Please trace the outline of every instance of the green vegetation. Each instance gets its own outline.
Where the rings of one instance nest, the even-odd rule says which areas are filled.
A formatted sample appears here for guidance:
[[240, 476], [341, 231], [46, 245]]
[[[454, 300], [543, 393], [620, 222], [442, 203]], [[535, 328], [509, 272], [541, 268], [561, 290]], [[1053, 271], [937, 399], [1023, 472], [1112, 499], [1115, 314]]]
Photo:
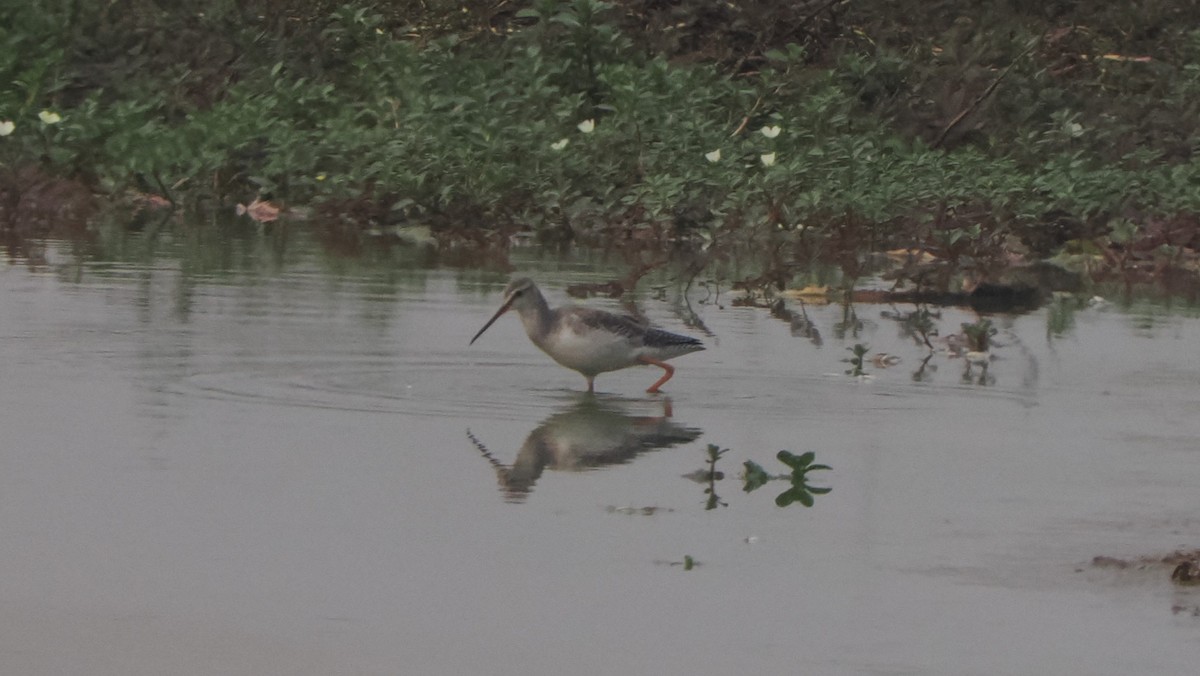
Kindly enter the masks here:
[[618, 235], [652, 241], [781, 238], [814, 258], [850, 248], [921, 245], [955, 261], [988, 259], [1013, 248], [1033, 257], [1098, 246], [1130, 251], [1140, 241], [1174, 254], [1195, 242], [1200, 203], [1200, 8], [1197, 3], [1156, 0], [1125, 6], [1011, 0], [984, 10], [969, 2], [660, 3], [547, 0], [506, 4], [296, 0], [91, 3], [79, 0], [6, 3], [0, 15], [0, 183], [32, 165], [115, 198], [151, 192], [188, 208], [223, 209], [262, 195], [365, 226], [420, 221], [441, 234], [466, 228], [528, 228], [547, 236]]
[[869, 347], [860, 343], [857, 343], [852, 346], [845, 348], [852, 353], [852, 357], [844, 358], [842, 361], [850, 364], [851, 368], [846, 370], [844, 374], [856, 377], [866, 376], [867, 374], [864, 368], [865, 364], [865, 357], [869, 351]]
[[[792, 471], [787, 474], [772, 474], [756, 462], [750, 460], [744, 461], [741, 477], [745, 494], [752, 492], [775, 480], [787, 481], [791, 486], [775, 498], [776, 506], [785, 507], [797, 502], [807, 507], [813, 506], [815, 500], [814, 496], [830, 493], [832, 488], [809, 486], [808, 481], [808, 472], [816, 470], [831, 470], [828, 465], [815, 463], [815, 452], [806, 452], [798, 455], [786, 450], [780, 450], [775, 457]], [[706, 459], [707, 468], [686, 476], [705, 485], [704, 493], [708, 496], [705, 503], [706, 511], [729, 506], [716, 492], [716, 483], [724, 478], [724, 473], [716, 469], [717, 462], [730, 450], [714, 444], [707, 444]]]
[[791, 486], [775, 498], [776, 506], [785, 507], [797, 502], [806, 507], [812, 507], [815, 502], [815, 496], [829, 493], [833, 489], [826, 487], [816, 487], [808, 485], [808, 472], [816, 470], [831, 470], [829, 466], [815, 462], [815, 452], [806, 452], [798, 455], [782, 449], [777, 455], [777, 459], [792, 469], [790, 474], [774, 476], [752, 461], [744, 461], [744, 491], [748, 493], [761, 487], [771, 480], [787, 480]]
[[716, 482], [724, 478], [724, 473], [717, 470], [716, 466], [721, 456], [729, 452], [728, 448], [723, 449], [714, 444], [708, 444], [706, 448], [707, 457], [706, 462], [708, 466], [701, 474], [702, 479], [707, 485], [704, 493], [708, 495], [705, 506], [706, 510], [711, 510], [721, 506], [729, 506], [726, 502], [722, 501], [716, 491]]

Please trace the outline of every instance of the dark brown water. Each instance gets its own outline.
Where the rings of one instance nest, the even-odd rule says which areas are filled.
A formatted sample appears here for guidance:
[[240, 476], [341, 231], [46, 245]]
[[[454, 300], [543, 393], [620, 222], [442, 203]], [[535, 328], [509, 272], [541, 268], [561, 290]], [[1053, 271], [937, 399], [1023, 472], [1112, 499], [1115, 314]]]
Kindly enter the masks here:
[[[41, 266], [17, 259], [0, 266], [0, 610], [0, 674], [698, 674], [796, 672], [819, 674], [1184, 674], [1200, 664], [1200, 591], [1172, 588], [1165, 568], [1109, 572], [1089, 565], [1097, 554], [1132, 559], [1200, 545], [1200, 324], [1194, 312], [1147, 304], [1045, 309], [1021, 317], [996, 317], [994, 358], [985, 375], [940, 350], [931, 357], [875, 306], [860, 306], [857, 334], [838, 335], [841, 307], [808, 307], [820, 346], [762, 310], [690, 299], [696, 326], [675, 286], [639, 306], [657, 325], [705, 338], [709, 350], [680, 358], [666, 398], [642, 394], [659, 372], [639, 368], [598, 377], [599, 397], [581, 395], [584, 380], [538, 353], [508, 316], [470, 348], [466, 342], [498, 305], [505, 276], [420, 268], [415, 257], [371, 264], [332, 260], [297, 239], [281, 254], [243, 242], [211, 258], [164, 249], [140, 263], [101, 262], [51, 243]], [[813, 484], [833, 488], [810, 508], [775, 506], [782, 480], [747, 494], [737, 476], [747, 459], [781, 473], [778, 450], [811, 451], [833, 471], [814, 473]], [[559, 303], [566, 283], [609, 276], [592, 263], [529, 256], [514, 261]], [[902, 358], [857, 379], [844, 373], [853, 343]], [[717, 462], [719, 507], [688, 474], [703, 468], [708, 443], [731, 450]], [[947, 309], [938, 323], [945, 334], [978, 317]]]

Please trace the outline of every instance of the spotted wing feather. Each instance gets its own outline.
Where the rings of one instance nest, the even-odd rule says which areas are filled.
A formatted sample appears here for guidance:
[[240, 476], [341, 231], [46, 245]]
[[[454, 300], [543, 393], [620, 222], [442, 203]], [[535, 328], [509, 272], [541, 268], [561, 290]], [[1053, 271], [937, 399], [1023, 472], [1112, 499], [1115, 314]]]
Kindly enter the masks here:
[[590, 328], [602, 330], [606, 332], [632, 339], [636, 339], [653, 330], [632, 317], [605, 312], [595, 311], [579, 313], [579, 319]]
[[673, 348], [689, 351], [704, 349], [703, 343], [695, 338], [653, 328], [646, 328], [643, 341], [646, 346], [657, 348]]
[[603, 312], [588, 312], [582, 314], [580, 318], [589, 327], [599, 329], [631, 339], [651, 348], [672, 348], [684, 351], [691, 351], [703, 349], [702, 342], [692, 337], [650, 327], [630, 316]]

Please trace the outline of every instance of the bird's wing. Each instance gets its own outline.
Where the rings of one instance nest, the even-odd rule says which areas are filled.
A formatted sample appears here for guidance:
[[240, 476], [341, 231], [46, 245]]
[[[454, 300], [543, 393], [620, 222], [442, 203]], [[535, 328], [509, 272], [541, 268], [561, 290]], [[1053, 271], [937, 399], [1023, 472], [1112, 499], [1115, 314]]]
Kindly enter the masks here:
[[651, 327], [634, 317], [593, 310], [580, 310], [574, 314], [577, 319], [589, 328], [602, 330], [615, 335], [619, 335], [637, 343], [653, 347], [702, 347], [702, 342], [694, 338]]
[[634, 339], [642, 338], [648, 327], [632, 317], [596, 310], [578, 308], [575, 316], [581, 323], [589, 328], [602, 330], [612, 334]]
[[665, 348], [675, 348], [682, 347], [703, 349], [703, 345], [701, 341], [695, 338], [659, 329], [651, 328], [647, 328], [644, 334], [644, 342], [647, 346]]

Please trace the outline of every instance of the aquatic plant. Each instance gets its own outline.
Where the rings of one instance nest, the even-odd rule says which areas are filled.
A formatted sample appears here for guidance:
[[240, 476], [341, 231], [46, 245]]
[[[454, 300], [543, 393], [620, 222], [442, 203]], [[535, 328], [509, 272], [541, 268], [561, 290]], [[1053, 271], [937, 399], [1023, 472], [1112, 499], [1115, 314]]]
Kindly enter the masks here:
[[789, 474], [773, 475], [766, 471], [763, 467], [752, 461], [745, 461], [743, 479], [744, 483], [743, 490], [748, 493], [754, 491], [773, 480], [788, 480], [790, 487], [778, 495], [775, 501], [777, 506], [785, 507], [797, 502], [809, 508], [815, 503], [815, 496], [829, 493], [833, 489], [826, 487], [816, 487], [808, 484], [808, 473], [812, 471], [833, 469], [827, 465], [815, 463], [815, 452], [806, 452], [798, 455], [782, 449], [777, 455], [777, 459], [792, 470]]
[[721, 456], [727, 453], [730, 449], [722, 449], [714, 444], [708, 444], [706, 450], [707, 457], [706, 462], [707, 467], [684, 476], [705, 485], [704, 493], [708, 496], [705, 502], [705, 510], [712, 510], [719, 506], [727, 507], [728, 503], [722, 501], [716, 491], [716, 482], [724, 478], [724, 473], [717, 470], [716, 465]]
[[985, 353], [989, 351], [991, 346], [991, 339], [998, 331], [993, 325], [990, 319], [984, 318], [976, 322], [960, 324], [967, 343], [967, 349], [972, 352]]
[[686, 571], [690, 571], [703, 564], [697, 560], [690, 554], [684, 556], [682, 560], [657, 560], [653, 563], [657, 565], [663, 565], [673, 567], [680, 567]]
[[[830, 488], [808, 486], [808, 472], [819, 470], [830, 470], [829, 465], [815, 463], [815, 452], [806, 452], [798, 455], [782, 449], [775, 457], [791, 470], [785, 474], [772, 474], [756, 462], [749, 460], [744, 461], [742, 477], [744, 493], [750, 493], [774, 480], [787, 480], [791, 486], [776, 497], [776, 505], [783, 507], [798, 502], [806, 506], [813, 506], [813, 496], [828, 493]], [[716, 495], [716, 482], [724, 478], [724, 474], [716, 470], [716, 465], [720, 458], [730, 450], [709, 443], [705, 451], [707, 468], [684, 476], [707, 486], [704, 493], [708, 496], [705, 509], [710, 510], [720, 506], [729, 506]]]
[[730, 449], [722, 449], [714, 444], [708, 444], [706, 449], [708, 469], [707, 472], [707, 486], [704, 492], [709, 496], [704, 509], [709, 510], [714, 509], [718, 506], [728, 506], [728, 503], [721, 501], [719, 496], [716, 492], [715, 483], [716, 481], [724, 478], [724, 473], [716, 471], [716, 465], [721, 456], [728, 452]]
[[748, 493], [760, 488], [775, 477], [769, 473], [760, 465], [752, 461], [747, 460], [743, 463], [744, 467], [743, 476], [743, 490]]
[[859, 343], [845, 349], [850, 351], [852, 356], [841, 360], [850, 364], [851, 368], [846, 370], [845, 373], [854, 377], [860, 377], [866, 375], [865, 367], [865, 358], [870, 349], [869, 346]]

